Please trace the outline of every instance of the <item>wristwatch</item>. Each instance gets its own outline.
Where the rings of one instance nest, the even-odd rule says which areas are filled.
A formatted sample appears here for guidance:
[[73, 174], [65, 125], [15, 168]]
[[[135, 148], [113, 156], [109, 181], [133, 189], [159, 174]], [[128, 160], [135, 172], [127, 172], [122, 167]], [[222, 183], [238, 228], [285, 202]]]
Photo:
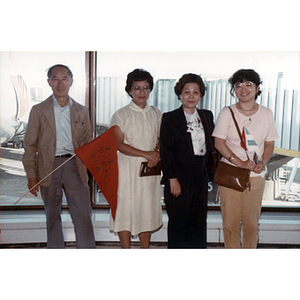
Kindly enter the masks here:
[[265, 171], [266, 170], [266, 166], [262, 160], [261, 162], [263, 165], [263, 169], [261, 170]]

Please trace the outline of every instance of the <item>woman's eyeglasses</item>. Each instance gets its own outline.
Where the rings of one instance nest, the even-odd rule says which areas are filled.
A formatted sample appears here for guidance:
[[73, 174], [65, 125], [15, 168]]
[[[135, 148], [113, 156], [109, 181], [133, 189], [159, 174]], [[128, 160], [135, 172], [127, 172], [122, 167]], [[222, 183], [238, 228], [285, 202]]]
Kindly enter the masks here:
[[142, 92], [140, 91], [148, 92], [150, 91], [150, 87], [148, 86], [135, 86], [131, 89], [135, 92]]
[[242, 83], [240, 82], [239, 82], [234, 85], [234, 89], [237, 90], [242, 89], [240, 88], [244, 87], [248, 89], [251, 89], [253, 87], [254, 83], [250, 81], [247, 81]]

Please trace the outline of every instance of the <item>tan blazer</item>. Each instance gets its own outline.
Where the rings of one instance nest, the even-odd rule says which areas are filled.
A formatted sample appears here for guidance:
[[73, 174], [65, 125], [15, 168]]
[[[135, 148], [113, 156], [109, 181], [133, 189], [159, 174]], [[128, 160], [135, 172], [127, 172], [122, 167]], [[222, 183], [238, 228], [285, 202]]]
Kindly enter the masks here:
[[[53, 169], [56, 147], [56, 128], [53, 101], [53, 97], [51, 96], [44, 101], [32, 107], [29, 118], [24, 141], [24, 148], [25, 152], [22, 161], [28, 178], [38, 178], [39, 181], [51, 172]], [[72, 99], [73, 103], [70, 109], [71, 127], [74, 150], [90, 141], [92, 139], [88, 108], [79, 104]], [[88, 182], [87, 169], [77, 155], [75, 158], [80, 176], [85, 186], [87, 186]], [[51, 180], [51, 176], [40, 185], [47, 187], [50, 185]]]

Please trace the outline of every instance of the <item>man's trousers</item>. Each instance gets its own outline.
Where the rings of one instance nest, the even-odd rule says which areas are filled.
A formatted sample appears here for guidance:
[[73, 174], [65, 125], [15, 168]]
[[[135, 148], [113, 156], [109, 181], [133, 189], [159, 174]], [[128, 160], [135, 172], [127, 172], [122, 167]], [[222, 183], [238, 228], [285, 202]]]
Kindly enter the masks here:
[[[49, 187], [41, 187], [41, 193], [44, 203], [47, 221], [47, 248], [65, 248], [64, 241], [61, 218], [62, 198], [64, 191], [68, 204], [69, 211], [74, 225], [76, 238], [77, 248], [95, 248], [95, 241], [91, 216], [92, 208], [91, 208], [89, 187], [83, 184], [78, 171], [75, 158], [69, 161], [52, 175], [51, 183]], [[55, 157], [54, 169], [63, 163], [64, 163], [67, 158], [61, 158]]]

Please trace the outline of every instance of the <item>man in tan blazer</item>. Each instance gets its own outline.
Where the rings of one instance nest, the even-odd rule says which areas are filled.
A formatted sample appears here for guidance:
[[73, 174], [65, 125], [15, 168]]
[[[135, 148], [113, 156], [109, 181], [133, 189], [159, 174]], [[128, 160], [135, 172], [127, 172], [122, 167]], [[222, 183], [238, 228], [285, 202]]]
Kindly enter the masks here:
[[[73, 151], [91, 140], [91, 130], [88, 109], [73, 100], [68, 94], [73, 82], [73, 74], [67, 66], [61, 65], [54, 65], [48, 71], [48, 83], [54, 93], [44, 101], [32, 107], [30, 114], [24, 141], [24, 148], [25, 152], [22, 160], [28, 179], [28, 188], [30, 189], [53, 170], [64, 162], [76, 152]], [[64, 241], [61, 222], [61, 216], [62, 191], [65, 193], [75, 229], [77, 248], [95, 248], [95, 242], [91, 216], [91, 207], [87, 171], [85, 166], [80, 159], [76, 156], [41, 183], [41, 193], [44, 203], [47, 221], [47, 248], [64, 248]], [[37, 197], [38, 186], [30, 192]]]

